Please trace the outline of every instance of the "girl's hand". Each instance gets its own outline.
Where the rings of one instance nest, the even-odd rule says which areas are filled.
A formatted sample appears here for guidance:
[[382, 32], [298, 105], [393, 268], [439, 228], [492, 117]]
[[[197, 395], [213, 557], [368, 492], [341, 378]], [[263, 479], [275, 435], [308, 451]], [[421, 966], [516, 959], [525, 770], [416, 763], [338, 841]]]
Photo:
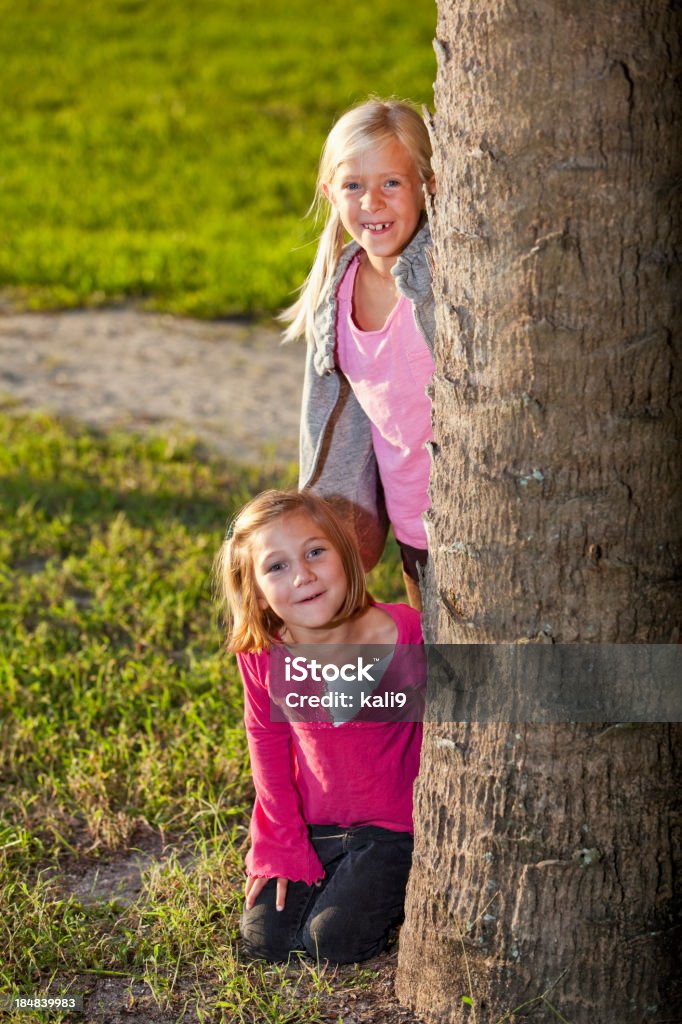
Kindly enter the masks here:
[[[251, 876], [247, 878], [245, 886], [245, 897], [246, 895], [245, 909], [250, 910], [253, 906], [257, 898], [269, 880], [268, 878]], [[284, 909], [288, 883], [288, 878], [278, 877], [276, 887], [276, 910], [280, 911]]]

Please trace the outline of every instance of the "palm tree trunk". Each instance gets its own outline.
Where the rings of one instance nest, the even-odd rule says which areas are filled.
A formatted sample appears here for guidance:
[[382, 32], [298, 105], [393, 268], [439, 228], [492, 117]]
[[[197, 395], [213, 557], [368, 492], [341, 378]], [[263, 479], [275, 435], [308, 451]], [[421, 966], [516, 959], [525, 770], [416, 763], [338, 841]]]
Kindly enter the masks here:
[[[675, 202], [682, 164], [675, 128], [680, 43], [677, 5], [659, 0], [596, 3], [583, 0], [440, 0], [437, 48], [439, 65], [433, 128], [438, 189], [433, 219], [439, 335], [434, 386], [435, 447], [431, 481], [430, 568], [425, 603], [426, 637], [441, 644], [550, 643], [678, 643], [680, 610], [680, 383], [678, 351], [679, 289], [672, 270], [679, 225]], [[478, 1022], [555, 1020], [553, 1006], [572, 1024], [635, 1024], [682, 1019], [682, 990], [675, 984], [680, 884], [679, 800], [682, 734], [671, 724], [612, 729], [605, 725], [444, 724], [428, 725], [416, 795], [416, 847], [400, 950], [398, 996], [430, 1020], [459, 1021], [469, 998]]]

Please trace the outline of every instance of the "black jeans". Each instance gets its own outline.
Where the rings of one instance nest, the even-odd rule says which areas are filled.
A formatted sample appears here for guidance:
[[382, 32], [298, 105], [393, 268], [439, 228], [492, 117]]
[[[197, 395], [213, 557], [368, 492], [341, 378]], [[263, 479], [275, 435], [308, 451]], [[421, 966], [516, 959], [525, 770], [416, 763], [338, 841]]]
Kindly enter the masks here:
[[400, 541], [398, 542], [404, 573], [419, 585], [419, 579], [418, 566], [424, 569], [428, 560], [428, 550], [415, 548]]
[[285, 961], [294, 950], [306, 953], [313, 958], [341, 963], [362, 961], [376, 955], [385, 947], [391, 927], [402, 919], [405, 889], [411, 864], [413, 839], [409, 833], [398, 833], [374, 825], [346, 830], [334, 826], [311, 826], [310, 831], [311, 841], [326, 871], [324, 880], [313, 887], [303, 882], [289, 882], [284, 910], [275, 910], [276, 879], [270, 879], [258, 897], [253, 907], [242, 915], [240, 929], [245, 950], [250, 955], [272, 961]]

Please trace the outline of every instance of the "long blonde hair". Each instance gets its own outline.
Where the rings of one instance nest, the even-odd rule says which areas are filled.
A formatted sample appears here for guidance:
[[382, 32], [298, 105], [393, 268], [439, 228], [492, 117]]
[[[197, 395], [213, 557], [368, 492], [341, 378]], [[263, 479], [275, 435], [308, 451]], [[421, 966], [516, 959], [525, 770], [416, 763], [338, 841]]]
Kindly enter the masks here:
[[402, 143], [414, 161], [423, 184], [429, 187], [433, 177], [431, 162], [432, 151], [428, 131], [422, 118], [409, 103], [392, 99], [386, 100], [372, 98], [344, 113], [331, 129], [322, 151], [314, 199], [309, 212], [315, 214], [316, 219], [324, 219], [325, 225], [319, 239], [317, 253], [309, 274], [301, 287], [298, 299], [280, 314], [279, 319], [289, 324], [283, 335], [283, 340], [288, 341], [301, 337], [312, 340], [315, 313], [329, 290], [344, 242], [344, 229], [338, 212], [324, 195], [323, 186], [330, 185], [340, 164], [355, 157], [371, 147], [379, 148], [396, 140]]
[[253, 564], [252, 538], [257, 531], [279, 517], [304, 512], [316, 523], [340, 556], [348, 585], [345, 599], [334, 621], [340, 623], [356, 616], [369, 605], [363, 567], [357, 547], [347, 529], [325, 501], [310, 492], [269, 490], [260, 494], [245, 505], [230, 523], [226, 537], [215, 559], [213, 571], [215, 593], [226, 614], [228, 651], [237, 652], [261, 651], [278, 642], [278, 635], [284, 623], [269, 607], [260, 608]]

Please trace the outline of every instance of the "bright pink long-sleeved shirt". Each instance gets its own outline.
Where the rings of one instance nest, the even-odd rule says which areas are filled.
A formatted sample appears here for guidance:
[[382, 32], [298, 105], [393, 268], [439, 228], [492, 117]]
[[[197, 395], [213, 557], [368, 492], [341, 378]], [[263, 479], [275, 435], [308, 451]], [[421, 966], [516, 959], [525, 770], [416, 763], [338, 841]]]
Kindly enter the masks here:
[[[269, 651], [236, 655], [245, 690], [245, 721], [256, 795], [251, 822], [251, 848], [246, 859], [249, 876], [280, 877], [312, 884], [324, 877], [324, 870], [308, 837], [308, 824], [335, 825], [345, 828], [373, 825], [396, 831], [412, 832], [412, 789], [419, 767], [422, 727], [421, 722], [352, 721], [336, 726], [328, 722], [271, 722], [269, 683], [270, 659]], [[376, 604], [393, 618], [398, 628], [397, 645], [423, 644], [419, 613], [406, 605]], [[391, 665], [385, 673], [388, 687]]]

